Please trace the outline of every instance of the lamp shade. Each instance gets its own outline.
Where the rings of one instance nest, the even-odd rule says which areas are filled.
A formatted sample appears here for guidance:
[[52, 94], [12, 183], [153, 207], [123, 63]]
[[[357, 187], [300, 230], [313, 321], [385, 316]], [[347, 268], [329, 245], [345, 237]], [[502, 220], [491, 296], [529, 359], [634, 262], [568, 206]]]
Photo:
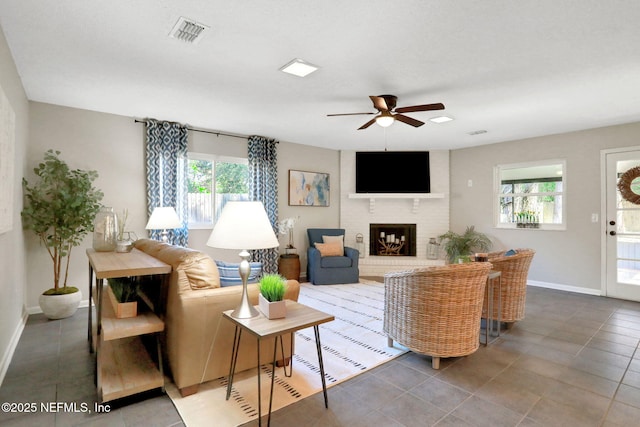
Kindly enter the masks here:
[[280, 245], [262, 203], [258, 201], [229, 201], [225, 206], [207, 242], [207, 246], [226, 249], [237, 249], [244, 250], [273, 248]]
[[181, 228], [182, 224], [174, 208], [172, 207], [156, 207], [153, 211], [151, 216], [145, 228], [149, 230], [172, 229]]

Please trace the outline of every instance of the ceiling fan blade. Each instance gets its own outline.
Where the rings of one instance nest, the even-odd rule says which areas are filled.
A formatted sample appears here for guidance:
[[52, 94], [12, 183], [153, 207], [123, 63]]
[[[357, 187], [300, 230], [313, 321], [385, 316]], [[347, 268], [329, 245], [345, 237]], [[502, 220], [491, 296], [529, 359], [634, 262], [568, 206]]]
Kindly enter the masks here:
[[375, 108], [380, 111], [389, 110], [386, 100], [382, 97], [376, 96], [369, 96], [372, 101]]
[[357, 129], [360, 130], [365, 129], [372, 125], [376, 121], [375, 118], [362, 125], [360, 128]]
[[372, 115], [377, 113], [370, 112], [366, 112], [364, 113], [347, 113], [331, 114], [327, 114], [328, 117], [335, 116], [341, 116], [360, 115]]
[[446, 107], [441, 103], [435, 103], [433, 104], [418, 105], [414, 106], [402, 107], [396, 109], [395, 112], [400, 113], [415, 112], [424, 111], [441, 110]]
[[419, 127], [423, 125], [425, 123], [423, 122], [401, 114], [396, 114], [392, 117], [397, 120], [415, 127]]

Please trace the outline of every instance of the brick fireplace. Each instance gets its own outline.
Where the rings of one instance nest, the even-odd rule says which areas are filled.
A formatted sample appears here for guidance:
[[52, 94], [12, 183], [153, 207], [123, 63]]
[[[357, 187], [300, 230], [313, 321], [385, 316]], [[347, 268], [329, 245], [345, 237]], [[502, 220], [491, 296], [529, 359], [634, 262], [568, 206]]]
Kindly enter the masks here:
[[[435, 194], [441, 193], [442, 197], [416, 200], [409, 195], [393, 194], [354, 198], [355, 188], [355, 151], [343, 150], [340, 155], [340, 227], [345, 229], [345, 244], [356, 248], [356, 235], [362, 234], [364, 242], [364, 257], [360, 259], [360, 276], [380, 276], [387, 272], [443, 264], [444, 260], [428, 260], [426, 255], [429, 238], [439, 236], [449, 230], [449, 152], [445, 150], [430, 150], [431, 191]], [[371, 240], [369, 224], [416, 224], [415, 243], [415, 251], [414, 255], [391, 256], [370, 254]]]

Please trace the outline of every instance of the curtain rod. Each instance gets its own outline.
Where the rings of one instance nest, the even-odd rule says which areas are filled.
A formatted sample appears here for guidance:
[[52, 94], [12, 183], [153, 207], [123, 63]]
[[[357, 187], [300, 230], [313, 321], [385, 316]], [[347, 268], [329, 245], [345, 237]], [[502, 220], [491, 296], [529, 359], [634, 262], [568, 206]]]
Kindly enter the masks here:
[[[233, 137], [243, 139], [248, 139], [249, 137], [250, 136], [246, 136], [230, 134], [217, 131], [202, 129], [190, 127], [187, 124], [187, 130], [197, 132], [212, 134], [218, 136], [222, 135], [223, 136]], [[137, 123], [144, 123], [147, 121], [135, 119], [134, 122]], [[276, 141], [277, 144], [280, 141]]]

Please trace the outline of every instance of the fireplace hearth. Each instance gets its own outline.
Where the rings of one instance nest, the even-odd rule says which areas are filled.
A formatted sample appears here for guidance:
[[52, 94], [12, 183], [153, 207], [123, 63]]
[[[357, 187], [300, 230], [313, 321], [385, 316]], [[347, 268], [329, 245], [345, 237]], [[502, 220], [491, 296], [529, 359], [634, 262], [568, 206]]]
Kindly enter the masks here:
[[416, 256], [416, 224], [370, 224], [369, 255], [378, 256]]

